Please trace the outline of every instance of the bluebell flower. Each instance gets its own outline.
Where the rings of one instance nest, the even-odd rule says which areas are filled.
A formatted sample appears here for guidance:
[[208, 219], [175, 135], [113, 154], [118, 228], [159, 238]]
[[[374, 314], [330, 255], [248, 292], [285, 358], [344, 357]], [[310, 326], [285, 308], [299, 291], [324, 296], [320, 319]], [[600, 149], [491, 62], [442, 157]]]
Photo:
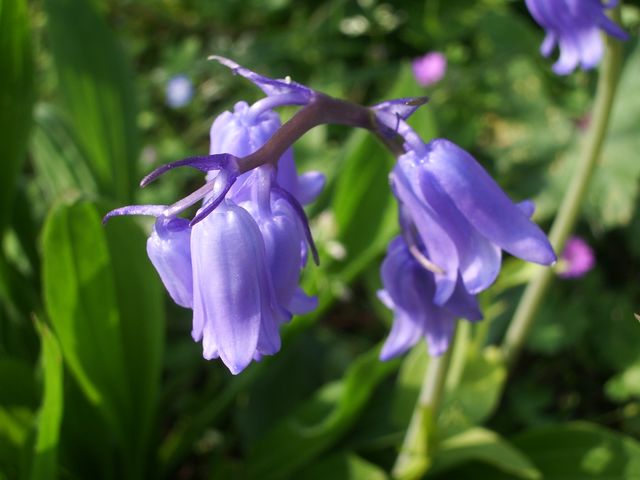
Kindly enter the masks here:
[[186, 75], [176, 75], [169, 80], [166, 86], [166, 100], [168, 105], [172, 108], [176, 109], [187, 105], [191, 100], [193, 96], [193, 86], [191, 81]]
[[[211, 128], [211, 143], [209, 156], [190, 158], [162, 166], [143, 179], [140, 186], [145, 186], [173, 168], [188, 166], [206, 173], [206, 182], [202, 187], [172, 205], [135, 205], [120, 208], [106, 214], [105, 219], [119, 215], [154, 215], [157, 219], [147, 243], [148, 255], [172, 299], [181, 306], [193, 309], [192, 337], [203, 344], [203, 356], [207, 359], [220, 358], [234, 375], [239, 373], [252, 361], [277, 352], [280, 348], [279, 327], [295, 314], [307, 313], [317, 306], [316, 299], [305, 294], [299, 287], [300, 274], [310, 251], [317, 263], [317, 254], [301, 203], [309, 203], [319, 194], [324, 184], [324, 176], [313, 171], [298, 177], [291, 149], [269, 163], [243, 172], [238, 161], [260, 149], [281, 126], [279, 116], [271, 109], [283, 105], [304, 105], [314, 94], [312, 90], [288, 80], [275, 80], [260, 76], [225, 59], [218, 60], [257, 84], [268, 96], [251, 106], [244, 102], [236, 103], [233, 112], [225, 112], [216, 118]], [[203, 203], [191, 221], [176, 216], [199, 201]]]
[[392, 188], [399, 202], [401, 224], [408, 246], [423, 245], [425, 255], [417, 254], [425, 266], [434, 273], [435, 285], [433, 300], [437, 305], [444, 305], [453, 294], [460, 279], [469, 293], [476, 294], [488, 288], [494, 281], [500, 270], [502, 249], [524, 260], [550, 266], [557, 259], [546, 236], [529, 218], [533, 211], [532, 202], [515, 205], [469, 153], [447, 140], [439, 139], [427, 143], [413, 143], [408, 152], [400, 157], [391, 175]]
[[390, 244], [381, 268], [381, 275], [384, 289], [378, 292], [378, 296], [385, 305], [394, 312], [394, 322], [390, 333], [381, 350], [380, 359], [386, 360], [402, 354], [422, 339], [426, 339], [430, 354], [436, 356], [446, 352], [455, 328], [455, 323], [458, 318], [465, 318], [471, 321], [481, 320], [482, 316], [476, 297], [468, 293], [459, 277], [456, 283], [454, 290], [447, 300], [440, 305], [433, 302], [436, 286], [434, 273], [426, 269], [417, 260], [402, 237], [396, 237]]
[[[281, 125], [279, 115], [271, 109], [273, 105], [273, 99], [269, 97], [250, 106], [245, 102], [239, 102], [235, 104], [233, 112], [227, 111], [219, 115], [212, 124], [210, 131], [210, 154], [227, 153], [239, 158], [247, 156], [264, 145], [278, 129]], [[284, 189], [289, 192], [302, 204], [307, 204], [313, 201], [323, 189], [325, 180], [324, 175], [319, 172], [313, 171], [298, 175], [296, 169], [292, 149], [288, 149], [279, 159], [277, 173], [277, 183]], [[243, 185], [253, 172], [247, 172], [238, 178], [230, 193], [232, 197], [242, 190]], [[210, 173], [207, 178], [212, 178]]]
[[614, 22], [606, 16], [605, 9], [614, 7], [618, 2], [614, 0], [604, 3], [599, 0], [525, 0], [529, 11], [538, 24], [545, 29], [546, 35], [541, 47], [541, 54], [547, 58], [558, 45], [560, 52], [559, 60], [553, 65], [553, 71], [559, 75], [566, 75], [570, 73], [579, 65], [585, 70], [594, 68], [598, 65], [603, 55], [604, 47], [600, 30], [621, 40], [628, 40], [628, 35]]

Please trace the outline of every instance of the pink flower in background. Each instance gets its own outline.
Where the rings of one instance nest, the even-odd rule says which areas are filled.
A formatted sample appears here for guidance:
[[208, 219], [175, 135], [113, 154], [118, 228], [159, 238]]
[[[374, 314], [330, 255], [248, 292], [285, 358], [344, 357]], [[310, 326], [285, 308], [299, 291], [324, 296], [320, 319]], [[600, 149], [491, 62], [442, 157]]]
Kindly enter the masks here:
[[595, 264], [595, 256], [591, 247], [581, 238], [576, 236], [572, 236], [568, 240], [562, 253], [560, 258], [558, 274], [561, 278], [569, 279], [583, 277]]
[[412, 67], [415, 79], [421, 86], [425, 87], [436, 83], [444, 77], [447, 67], [447, 61], [445, 56], [439, 52], [430, 52], [416, 59], [412, 63]]

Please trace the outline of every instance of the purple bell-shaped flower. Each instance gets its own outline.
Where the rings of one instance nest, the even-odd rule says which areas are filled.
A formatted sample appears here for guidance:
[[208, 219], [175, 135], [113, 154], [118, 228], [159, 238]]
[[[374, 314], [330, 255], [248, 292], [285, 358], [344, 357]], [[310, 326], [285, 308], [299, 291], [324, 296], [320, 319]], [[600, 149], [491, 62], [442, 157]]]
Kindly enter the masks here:
[[433, 272], [426, 269], [416, 259], [402, 237], [396, 237], [390, 244], [381, 268], [381, 275], [384, 289], [378, 292], [379, 299], [394, 312], [394, 321], [392, 329], [382, 348], [380, 356], [383, 361], [402, 354], [417, 343], [420, 339], [425, 338], [431, 355], [439, 355], [445, 352], [449, 346], [457, 318], [463, 317], [472, 321], [480, 320], [482, 316], [476, 298], [467, 292], [461, 280], [457, 281], [451, 295], [441, 306], [433, 302], [436, 286]]
[[418, 145], [400, 157], [391, 175], [392, 186], [400, 205], [402, 227], [411, 249], [419, 241], [424, 247], [425, 260], [435, 276], [436, 287], [433, 301], [442, 306], [453, 293], [459, 278], [471, 294], [479, 293], [493, 283], [500, 269], [502, 249], [525, 260], [546, 265], [552, 264], [557, 259], [543, 231], [529, 219], [533, 205], [529, 202], [515, 205], [470, 154], [447, 140], [439, 139], [426, 144]]
[[546, 35], [541, 47], [542, 56], [548, 57], [558, 45], [560, 52], [559, 60], [553, 65], [553, 71], [559, 75], [566, 75], [572, 72], [579, 64], [585, 70], [597, 67], [602, 57], [604, 48], [600, 30], [621, 40], [628, 40], [628, 35], [618, 25], [606, 16], [605, 9], [614, 7], [618, 2], [614, 0], [604, 3], [600, 0], [525, 0], [528, 10], [539, 25], [545, 29]]

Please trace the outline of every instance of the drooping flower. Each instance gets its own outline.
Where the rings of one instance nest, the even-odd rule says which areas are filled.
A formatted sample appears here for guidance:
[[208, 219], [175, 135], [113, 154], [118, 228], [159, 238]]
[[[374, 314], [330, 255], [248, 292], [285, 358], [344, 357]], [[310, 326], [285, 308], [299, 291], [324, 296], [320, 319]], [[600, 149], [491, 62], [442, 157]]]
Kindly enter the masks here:
[[437, 139], [425, 144], [416, 144], [400, 157], [391, 175], [392, 188], [400, 204], [400, 222], [410, 247], [419, 242], [424, 245], [426, 266], [434, 272], [436, 286], [433, 301], [438, 305], [444, 305], [454, 292], [459, 279], [469, 293], [476, 294], [488, 288], [494, 281], [500, 269], [502, 249], [525, 260], [545, 265], [555, 263], [556, 257], [544, 233], [528, 217], [533, 213], [531, 202], [515, 205], [469, 153], [447, 140]]
[[412, 68], [415, 79], [421, 86], [426, 87], [440, 81], [445, 75], [447, 67], [447, 60], [443, 53], [437, 52], [429, 52], [423, 56], [415, 59], [412, 63]]
[[[135, 214], [156, 216], [156, 222], [147, 244], [148, 255], [173, 300], [179, 305], [193, 309], [193, 339], [203, 343], [203, 356], [207, 359], [220, 358], [234, 375], [239, 373], [252, 361], [280, 350], [279, 326], [296, 314], [306, 313], [316, 307], [316, 299], [305, 294], [297, 285], [309, 251], [317, 258], [306, 217], [300, 203], [309, 203], [321, 192], [325, 177], [313, 171], [298, 177], [291, 149], [259, 166], [244, 169], [240, 162], [260, 149], [281, 126], [279, 117], [273, 108], [284, 105], [303, 105], [312, 99], [314, 91], [288, 80], [273, 80], [258, 75], [225, 59], [218, 60], [255, 83], [269, 95], [251, 106], [244, 102], [237, 103], [233, 111], [220, 114], [212, 124], [210, 155], [190, 158], [160, 167], [143, 179], [140, 185], [145, 186], [173, 168], [189, 166], [206, 173], [206, 183], [196, 191], [172, 205], [138, 205], [123, 207], [108, 213], [105, 220], [113, 216]], [[201, 200], [202, 204], [191, 222], [176, 215]]]
[[381, 350], [380, 359], [386, 360], [402, 354], [423, 338], [427, 341], [430, 355], [440, 355], [448, 349], [457, 319], [463, 317], [472, 321], [480, 320], [482, 316], [475, 296], [469, 294], [459, 277], [451, 295], [441, 306], [433, 302], [436, 287], [434, 274], [419, 263], [402, 237], [396, 237], [390, 244], [381, 268], [381, 275], [384, 289], [377, 293], [381, 301], [394, 312], [394, 322], [390, 333]]
[[595, 266], [595, 256], [593, 250], [585, 240], [576, 236], [571, 236], [567, 241], [558, 263], [558, 276], [565, 279], [578, 278], [583, 276]]
[[558, 45], [561, 55], [552, 68], [557, 75], [566, 75], [570, 73], [579, 65], [586, 70], [596, 67], [602, 58], [604, 47], [600, 30], [621, 40], [628, 40], [628, 35], [614, 22], [606, 16], [605, 9], [614, 7], [618, 2], [614, 0], [604, 3], [600, 0], [525, 0], [529, 11], [538, 24], [545, 29], [546, 35], [540, 49], [543, 56], [548, 57]]
[[166, 86], [166, 100], [169, 107], [176, 109], [186, 106], [191, 100], [193, 96], [193, 86], [191, 81], [186, 75], [176, 75], [169, 80]]

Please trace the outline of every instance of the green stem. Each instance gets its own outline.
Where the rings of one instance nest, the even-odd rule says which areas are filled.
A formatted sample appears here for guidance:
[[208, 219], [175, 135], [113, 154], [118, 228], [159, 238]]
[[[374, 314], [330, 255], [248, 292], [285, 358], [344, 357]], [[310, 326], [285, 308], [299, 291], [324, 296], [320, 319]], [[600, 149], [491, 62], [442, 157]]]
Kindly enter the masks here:
[[398, 456], [392, 472], [394, 480], [415, 480], [421, 478], [430, 466], [430, 449], [432, 445], [435, 432], [435, 426], [444, 390], [445, 383], [450, 362], [452, 347], [440, 357], [430, 357], [425, 374], [418, 400], [415, 407]]
[[[556, 252], [561, 252], [568, 237], [574, 228], [590, 181], [601, 153], [608, 126], [621, 68], [622, 58], [622, 44], [617, 40], [607, 37], [605, 54], [598, 83], [591, 125], [586, 138], [582, 154], [578, 161], [569, 186], [560, 206], [549, 236], [550, 241]], [[535, 318], [536, 313], [554, 274], [551, 268], [538, 267], [536, 274], [526, 288], [505, 336], [502, 348], [506, 359], [510, 365], [514, 362], [523, 346]], [[619, 20], [619, 7], [613, 11], [614, 19]]]

